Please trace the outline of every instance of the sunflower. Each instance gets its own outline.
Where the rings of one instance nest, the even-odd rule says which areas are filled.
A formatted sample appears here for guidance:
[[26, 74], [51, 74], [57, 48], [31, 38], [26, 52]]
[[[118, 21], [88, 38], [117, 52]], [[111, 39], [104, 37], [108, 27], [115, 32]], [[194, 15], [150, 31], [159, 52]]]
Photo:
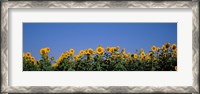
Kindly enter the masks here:
[[136, 59], [138, 56], [138, 54], [134, 54], [133, 57]]
[[50, 48], [46, 47], [45, 49], [48, 54], [50, 52]]
[[69, 52], [70, 55], [74, 55], [74, 51], [75, 52], [73, 48], [71, 48]]
[[145, 52], [141, 52], [140, 56], [142, 59], [145, 55]]
[[160, 55], [162, 54], [158, 53], [158, 57], [162, 56]]
[[177, 55], [177, 50], [173, 50], [174, 55]]
[[124, 58], [128, 58], [128, 55], [126, 54], [124, 54]]
[[93, 54], [93, 50], [94, 49], [90, 48], [88, 50], [90, 54]]
[[120, 47], [118, 46], [115, 48], [118, 50], [120, 50]]
[[164, 44], [162, 47], [162, 51], [165, 52], [166, 50], [166, 46]]
[[84, 50], [80, 50], [79, 55], [82, 56], [84, 55]]
[[114, 47], [110, 48], [110, 51], [111, 53], [114, 52]]
[[152, 56], [153, 54], [153, 52], [149, 52], [149, 56]]
[[158, 53], [160, 50], [159, 46], [157, 49]]
[[127, 49], [123, 48], [121, 53], [124, 55], [126, 54], [126, 50]]
[[166, 48], [169, 48], [170, 47], [170, 43], [168, 41], [166, 44]]
[[110, 47], [106, 47], [106, 51], [109, 52], [111, 52], [111, 48]]
[[176, 50], [176, 44], [173, 44], [171, 47], [172, 50]]
[[37, 61], [34, 61], [34, 65], [38, 64], [37, 63]]
[[96, 54], [95, 50], [94, 52], [93, 50], [92, 54]]
[[58, 67], [58, 63], [55, 63], [51, 66], [54, 67]]
[[78, 58], [81, 56], [77, 55], [73, 57], [75, 58], [74, 59], [77, 61], [81, 58]]
[[145, 51], [144, 50], [142, 47], [140, 50], [140, 53]]
[[70, 56], [72, 54], [70, 52], [66, 52], [63, 54], [62, 55], [63, 59], [65, 56], [66, 58]]
[[31, 57], [31, 53], [29, 52], [27, 52], [26, 55], [26, 57]]
[[84, 51], [87, 53], [85, 54], [90, 55], [90, 53], [88, 49]]
[[34, 62], [35, 60], [35, 58], [33, 57], [31, 57], [31, 61]]
[[156, 46], [152, 46], [151, 50], [154, 52], [156, 51]]
[[104, 48], [100, 46], [96, 48], [96, 52], [100, 55], [102, 55], [104, 51]]
[[117, 47], [113, 47], [113, 50], [116, 51], [117, 51]]
[[131, 53], [129, 51], [127, 55], [128, 55], [129, 58], [131, 55]]
[[46, 54], [46, 50], [43, 48], [41, 49], [40, 50], [40, 54], [42, 55]]

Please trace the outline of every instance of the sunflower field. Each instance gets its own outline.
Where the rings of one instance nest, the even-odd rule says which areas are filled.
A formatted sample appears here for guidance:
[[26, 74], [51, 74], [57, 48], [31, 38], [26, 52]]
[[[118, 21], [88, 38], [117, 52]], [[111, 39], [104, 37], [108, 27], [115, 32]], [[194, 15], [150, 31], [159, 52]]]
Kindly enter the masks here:
[[57, 60], [56, 59], [55, 61], [53, 56], [51, 57], [48, 55], [51, 49], [47, 47], [40, 50], [41, 59], [39, 60], [35, 60], [34, 56], [32, 56], [30, 52], [23, 53], [23, 71], [177, 71], [177, 49], [176, 44], [172, 44], [171, 46], [169, 42], [165, 43], [167, 44], [162, 45], [162, 47], [157, 47], [153, 45], [148, 53], [145, 53], [144, 49], [140, 49], [140, 51], [136, 50], [135, 54], [130, 52], [126, 53], [126, 49], [124, 48], [120, 50], [120, 46], [112, 47], [108, 47], [104, 48], [100, 45], [94, 50], [90, 48], [84, 50], [80, 50], [78, 55], [74, 55], [75, 51], [72, 47], [69, 51], [63, 52]]

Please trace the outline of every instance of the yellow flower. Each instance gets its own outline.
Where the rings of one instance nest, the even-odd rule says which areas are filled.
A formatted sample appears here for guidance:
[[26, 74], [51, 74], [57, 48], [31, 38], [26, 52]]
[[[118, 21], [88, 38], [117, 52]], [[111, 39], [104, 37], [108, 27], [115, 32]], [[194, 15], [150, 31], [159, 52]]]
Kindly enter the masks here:
[[80, 50], [79, 55], [82, 56], [84, 55], [84, 50]]
[[118, 50], [120, 50], [120, 47], [118, 46], [115, 48]]
[[42, 55], [46, 54], [46, 50], [43, 48], [41, 49], [40, 50], [40, 54]]
[[166, 48], [169, 48], [170, 47], [170, 43], [168, 41], [166, 44]]
[[149, 52], [149, 56], [153, 55], [153, 53], [151, 52]]
[[31, 57], [31, 61], [34, 62], [35, 60], [35, 58], [33, 57]]
[[159, 46], [157, 49], [158, 53], [160, 50]]
[[66, 58], [70, 56], [70, 54], [73, 54], [69, 52], [64, 52], [66, 53], [62, 54], [62, 58], [66, 57]]
[[38, 64], [37, 63], [37, 61], [34, 61], [34, 65]]
[[84, 51], [87, 53], [85, 54], [90, 55], [90, 53], [88, 49]]
[[144, 58], [145, 54], [144, 50], [142, 53], [141, 51], [140, 57], [143, 58]]
[[117, 51], [117, 47], [113, 47], [113, 50], [116, 51]]
[[27, 60], [31, 60], [31, 57], [26, 57]]
[[77, 61], [81, 58], [78, 58], [81, 56], [77, 55], [73, 57], [75, 58], [74, 59]]
[[127, 55], [128, 55], [129, 58], [131, 55], [130, 51]]
[[49, 53], [50, 52], [50, 48], [46, 47], [48, 48], [45, 48], [46, 52]]
[[123, 48], [121, 53], [124, 55], [126, 54], [126, 50], [127, 49]]
[[124, 54], [124, 58], [128, 58], [128, 55], [126, 54]]
[[162, 47], [162, 51], [165, 52], [166, 50], [166, 46], [164, 44]]
[[138, 54], [134, 54], [133, 57], [136, 59], [138, 56]]
[[174, 55], [177, 55], [177, 50], [173, 50]]
[[111, 52], [111, 48], [110, 47], [106, 47], [106, 51], [109, 52]]
[[74, 51], [75, 52], [73, 48], [71, 48], [69, 52], [71, 52], [68, 54], [73, 55], [74, 55]]
[[156, 46], [152, 46], [151, 50], [154, 52], [156, 51]]
[[26, 55], [26, 57], [31, 57], [31, 53], [29, 52], [27, 52]]
[[176, 50], [176, 44], [173, 44], [171, 48], [172, 50]]
[[110, 51], [111, 53], [114, 52], [114, 47], [110, 48]]
[[100, 55], [102, 55], [104, 51], [104, 48], [100, 46], [96, 48], [96, 52]]
[[58, 67], [58, 63], [55, 63], [51, 66], [54, 67]]
[[140, 53], [145, 51], [144, 50], [142, 47], [140, 50]]
[[93, 50], [94, 49], [90, 48], [88, 50], [90, 54], [93, 54]]
[[94, 52], [93, 50], [92, 54], [96, 54], [95, 50]]
[[175, 70], [177, 71], [177, 66], [175, 66]]
[[160, 52], [159, 54], [158, 52], [158, 57], [161, 56]]

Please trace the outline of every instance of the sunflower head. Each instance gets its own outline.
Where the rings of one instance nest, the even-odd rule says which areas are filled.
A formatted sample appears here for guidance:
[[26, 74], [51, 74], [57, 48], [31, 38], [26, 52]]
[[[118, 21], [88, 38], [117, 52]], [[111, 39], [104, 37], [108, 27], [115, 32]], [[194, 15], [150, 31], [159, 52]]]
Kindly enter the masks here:
[[124, 58], [128, 58], [128, 55], [126, 54], [124, 54]]
[[141, 52], [140, 56], [142, 59], [145, 55], [145, 52]]
[[159, 46], [157, 49], [158, 53], [160, 50]]
[[140, 50], [140, 53], [145, 51], [144, 50], [142, 47]]
[[126, 49], [124, 47], [122, 50], [122, 54], [125, 55], [126, 53]]
[[58, 67], [58, 63], [55, 63], [51, 66], [54, 67]]
[[85, 52], [83, 51], [85, 50], [80, 50], [79, 53], [80, 56], [83, 56]]
[[138, 54], [134, 54], [133, 57], [136, 59], [138, 56]]
[[118, 46], [115, 47], [117, 48], [115, 49], [120, 50], [120, 47]]
[[104, 51], [104, 48], [99, 46], [99, 47], [96, 48], [96, 52], [100, 55], [102, 55]]
[[151, 50], [154, 52], [157, 50], [156, 47], [157, 46], [152, 46]]
[[45, 48], [41, 48], [43, 49], [40, 49], [40, 54], [43, 55], [47, 53], [47, 49], [46, 51]]
[[164, 44], [162, 47], [162, 51], [165, 52], [166, 50], [166, 46]]
[[93, 54], [93, 50], [94, 49], [90, 48], [88, 50], [90, 54]]
[[168, 41], [166, 44], [166, 48], [169, 48], [170, 47], [170, 43]]
[[152, 56], [153, 54], [153, 52], [149, 52], [149, 56]]
[[172, 50], [176, 50], [176, 44], [173, 44], [171, 48]]
[[176, 55], [177, 55], [177, 50], [173, 50], [173, 54]]
[[106, 47], [106, 51], [109, 52], [111, 51], [111, 48], [110, 47]]
[[70, 55], [74, 55], [74, 51], [75, 52], [73, 48], [71, 48], [69, 52]]
[[26, 57], [31, 57], [31, 53], [30, 52], [26, 52]]
[[77, 55], [73, 57], [75, 58], [74, 59], [77, 61], [81, 58], [79, 57], [81, 56]]
[[46, 47], [45, 49], [48, 54], [50, 52], [50, 48]]

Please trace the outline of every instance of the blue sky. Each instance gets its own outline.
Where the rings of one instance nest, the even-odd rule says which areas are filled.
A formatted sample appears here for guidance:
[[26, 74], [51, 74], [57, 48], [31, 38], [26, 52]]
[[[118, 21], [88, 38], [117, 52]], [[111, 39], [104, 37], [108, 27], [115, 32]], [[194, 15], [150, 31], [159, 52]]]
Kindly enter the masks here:
[[151, 46], [154, 45], [160, 47], [165, 43], [168, 42], [177, 44], [177, 23], [23, 23], [23, 52], [31, 52], [31, 53], [37, 60], [41, 57], [39, 53], [40, 49], [44, 47], [48, 47], [52, 50], [49, 54], [50, 56], [54, 56], [56, 60], [60, 54], [70, 49], [70, 48], [74, 48], [75, 50], [75, 54], [77, 54], [81, 49], [85, 49], [89, 48], [96, 49], [97, 45], [102, 45], [103, 47], [112, 46], [120, 46], [121, 49], [126, 47], [126, 51], [129, 52], [133, 53], [138, 49], [142, 48], [147, 52], [151, 50]]

